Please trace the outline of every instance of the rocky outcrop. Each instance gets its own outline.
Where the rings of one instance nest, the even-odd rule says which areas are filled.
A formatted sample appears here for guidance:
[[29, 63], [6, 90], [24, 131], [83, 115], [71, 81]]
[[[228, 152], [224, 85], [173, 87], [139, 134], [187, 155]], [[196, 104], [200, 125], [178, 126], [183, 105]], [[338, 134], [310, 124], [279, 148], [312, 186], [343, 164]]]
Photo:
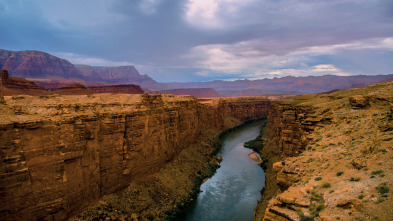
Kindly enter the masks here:
[[44, 88], [37, 86], [34, 82], [26, 80], [26, 79], [14, 77], [9, 77], [8, 71], [6, 70], [0, 70], [0, 86], [2, 86], [4, 91], [3, 90], [4, 95], [30, 94], [35, 95], [46, 94], [48, 93]]
[[[393, 186], [392, 164], [393, 155], [392, 142], [393, 136], [387, 124], [392, 121], [391, 115], [393, 99], [393, 82], [372, 85], [361, 89], [344, 90], [321, 94], [299, 96], [273, 103], [268, 119], [268, 137], [263, 137], [267, 141], [262, 152], [263, 157], [269, 157], [269, 167], [267, 171], [267, 180], [270, 190], [266, 190], [262, 199], [270, 199], [260, 203], [256, 215], [256, 220], [355, 220], [359, 219], [372, 220], [389, 220], [393, 215], [393, 210], [389, 208], [393, 201], [390, 192]], [[269, 186], [275, 181], [276, 187]]]
[[353, 107], [351, 108], [358, 109], [363, 108], [367, 106], [369, 102], [367, 97], [365, 97], [361, 95], [354, 95], [349, 98], [349, 104]]
[[[262, 97], [225, 100], [221, 99], [198, 101], [194, 98], [186, 96], [178, 97], [167, 95], [126, 95], [97, 94], [72, 96], [49, 95], [40, 97], [24, 96], [6, 97], [6, 105], [0, 105], [0, 146], [1, 150], [0, 171], [0, 215], [3, 220], [31, 220], [42, 219], [63, 220], [79, 211], [90, 203], [96, 201], [105, 194], [111, 193], [127, 187], [131, 182], [142, 179], [161, 170], [169, 162], [176, 160], [178, 155], [191, 156], [185, 160], [181, 158], [183, 170], [187, 169], [186, 162], [191, 162], [190, 167], [195, 167], [199, 162], [192, 162], [193, 156], [200, 161], [209, 153], [198, 153], [198, 147], [189, 148], [190, 152], [181, 155], [183, 150], [198, 140], [204, 142], [206, 134], [212, 129], [221, 130], [231, 125], [227, 122], [238, 122], [249, 119], [266, 116], [271, 102]], [[167, 195], [175, 191], [185, 191], [178, 184], [174, 190], [168, 189]], [[197, 176], [197, 166], [191, 174], [184, 174], [187, 178]], [[136, 197], [137, 193], [130, 191], [130, 197]], [[178, 183], [190, 186], [190, 181]], [[138, 202], [143, 207], [147, 202]], [[173, 182], [167, 179], [164, 183]], [[172, 176], [178, 172], [170, 172]], [[154, 197], [152, 203], [157, 202]]]
[[87, 88], [95, 93], [107, 93], [126, 94], [143, 94], [144, 92], [139, 85], [136, 85], [131, 84], [127, 85], [119, 85], [101, 86], [93, 87], [89, 87]]
[[188, 95], [201, 98], [214, 97], [220, 97], [220, 93], [219, 95], [214, 89], [210, 88], [186, 88], [182, 89], [174, 89], [159, 91], [158, 93], [166, 94], [181, 95]]
[[392, 81], [393, 75], [380, 75], [368, 76], [364, 75], [352, 76], [344, 76], [326, 75], [324, 76], [315, 76], [297, 77], [289, 76], [280, 78], [253, 80], [246, 80], [224, 81], [220, 80], [203, 82], [175, 83], [169, 83], [174, 88], [213, 88], [220, 94], [223, 96], [252, 96], [272, 94], [304, 94], [325, 92], [339, 89], [343, 89], [369, 85], [381, 82]]
[[49, 77], [72, 78], [82, 78], [82, 76], [79, 72], [71, 63], [66, 60], [53, 56], [44, 52], [36, 51], [8, 51], [0, 49], [0, 68], [7, 70], [13, 76], [27, 78], [44, 78]]
[[147, 75], [141, 75], [135, 67], [131, 65], [127, 66], [111, 67], [97, 67], [85, 65], [74, 65], [84, 77], [87, 81], [101, 81], [112, 84], [125, 84], [123, 83], [141, 85], [142, 87], [151, 88], [162, 88], [162, 86]]
[[79, 83], [74, 83], [76, 84], [69, 85], [58, 89], [53, 91], [55, 93], [63, 95], [83, 95], [97, 93], [104, 93], [123, 94], [142, 94], [145, 92], [137, 85], [114, 85], [102, 86], [86, 87], [83, 85]]

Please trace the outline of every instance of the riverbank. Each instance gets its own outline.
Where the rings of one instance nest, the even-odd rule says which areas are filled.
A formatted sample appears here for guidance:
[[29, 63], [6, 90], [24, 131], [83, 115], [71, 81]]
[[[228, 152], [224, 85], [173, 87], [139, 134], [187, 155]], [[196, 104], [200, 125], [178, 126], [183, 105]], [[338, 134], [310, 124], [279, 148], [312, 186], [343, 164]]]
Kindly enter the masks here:
[[257, 137], [260, 131], [261, 121], [251, 123], [247, 124], [223, 136], [222, 145], [222, 149], [217, 156], [222, 157], [221, 167], [217, 169], [216, 173], [201, 186], [202, 191], [197, 198], [180, 218], [179, 221], [221, 220], [239, 220], [252, 221], [254, 209], [260, 197], [259, 193], [263, 186], [264, 182], [264, 175], [263, 171], [257, 163], [250, 159], [249, 155], [252, 151], [243, 147], [244, 142], [248, 141]]
[[101, 199], [99, 203], [87, 209], [80, 215], [72, 219], [75, 220], [85, 220], [104, 219], [108, 217], [112, 219], [130, 219], [131, 217], [135, 220], [149, 220], [154, 218], [156, 220], [171, 220], [176, 218], [197, 196], [200, 190], [200, 186], [205, 178], [211, 177], [219, 166], [219, 160], [216, 156], [221, 147], [221, 141], [224, 136], [230, 132], [260, 119], [251, 120], [242, 123], [234, 119], [228, 119], [227, 122], [231, 122], [231, 127], [221, 132], [216, 129], [203, 130], [197, 142], [186, 148], [172, 161], [167, 163], [159, 172], [148, 177], [134, 182], [124, 190], [118, 193], [106, 195]]

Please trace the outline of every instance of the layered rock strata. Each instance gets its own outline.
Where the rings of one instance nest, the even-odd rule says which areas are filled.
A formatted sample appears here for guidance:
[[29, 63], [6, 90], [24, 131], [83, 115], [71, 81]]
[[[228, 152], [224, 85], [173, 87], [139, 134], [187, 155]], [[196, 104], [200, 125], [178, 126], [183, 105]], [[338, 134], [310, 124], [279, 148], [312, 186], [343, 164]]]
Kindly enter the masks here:
[[[125, 95], [95, 94], [72, 96], [48, 95], [39, 97], [27, 96], [5, 96], [5, 102], [0, 102], [0, 146], [1, 150], [0, 171], [0, 216], [2, 220], [63, 220], [75, 214], [90, 203], [96, 201], [103, 195], [121, 190], [136, 180], [141, 180], [157, 172], [174, 159], [180, 160], [184, 158], [175, 158], [185, 149], [198, 140], [205, 142], [210, 130], [219, 131], [241, 121], [266, 116], [271, 102], [263, 97], [250, 98], [206, 100], [199, 102], [194, 97], [162, 95]], [[199, 146], [193, 146], [190, 150], [197, 151]], [[197, 173], [186, 176], [195, 176]], [[177, 182], [172, 180], [164, 182]]]
[[372, 85], [361, 89], [353, 89], [321, 94], [305, 95], [274, 102], [269, 114], [266, 142], [261, 154], [269, 160], [269, 167], [267, 171], [267, 189], [258, 207], [255, 220], [389, 220], [393, 216], [392, 201], [393, 179], [393, 126], [392, 122], [393, 98], [393, 82]]
[[37, 95], [46, 94], [48, 93], [44, 88], [40, 87], [33, 82], [22, 78], [12, 77], [10, 77], [8, 71], [6, 70], [0, 70], [0, 84], [1, 90], [4, 95], [9, 95], [14, 94], [12, 95], [21, 94], [26, 94]]
[[96, 93], [105, 93], [124, 94], [143, 94], [144, 92], [139, 85], [135, 85], [131, 84], [127, 85], [112, 85], [102, 86], [86, 87], [80, 83], [77, 83], [60, 88], [51, 92], [63, 95], [84, 95]]

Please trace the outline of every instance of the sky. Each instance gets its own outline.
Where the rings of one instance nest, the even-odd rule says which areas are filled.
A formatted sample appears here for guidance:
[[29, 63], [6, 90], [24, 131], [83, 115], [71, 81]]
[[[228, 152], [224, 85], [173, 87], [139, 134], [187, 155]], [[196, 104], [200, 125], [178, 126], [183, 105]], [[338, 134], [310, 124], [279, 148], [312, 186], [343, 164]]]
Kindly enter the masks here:
[[258, 79], [288, 76], [317, 76], [329, 74], [342, 76], [359, 75], [393, 74], [393, 0], [200, 0], [7, 0], [0, 0], [0, 48], [8, 50], [34, 50], [43, 51], [68, 60], [74, 64], [86, 64], [96, 66], [112, 66], [135, 65], [141, 74], [147, 74], [159, 82], [187, 82], [217, 80]]

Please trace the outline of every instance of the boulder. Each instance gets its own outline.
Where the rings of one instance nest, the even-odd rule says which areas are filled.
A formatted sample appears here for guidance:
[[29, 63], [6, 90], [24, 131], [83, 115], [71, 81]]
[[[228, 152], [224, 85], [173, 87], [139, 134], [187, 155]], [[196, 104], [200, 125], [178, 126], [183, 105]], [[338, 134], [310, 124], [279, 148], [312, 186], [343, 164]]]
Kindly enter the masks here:
[[368, 106], [369, 102], [369, 99], [366, 97], [362, 95], [354, 95], [349, 98], [349, 103], [353, 109], [360, 109], [365, 107]]

